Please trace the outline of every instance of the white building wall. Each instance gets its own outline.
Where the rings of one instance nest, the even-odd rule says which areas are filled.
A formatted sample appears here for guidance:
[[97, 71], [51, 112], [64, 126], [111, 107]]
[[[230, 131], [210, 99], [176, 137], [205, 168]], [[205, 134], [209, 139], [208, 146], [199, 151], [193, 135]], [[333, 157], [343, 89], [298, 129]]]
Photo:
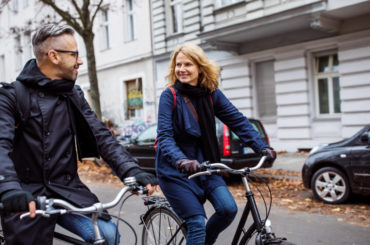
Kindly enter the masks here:
[[341, 122], [343, 126], [342, 137], [349, 137], [359, 130], [359, 128], [366, 124], [370, 123], [370, 32], [365, 32], [363, 37], [358, 36], [355, 38], [347, 39], [339, 44], [339, 54], [341, 82], [342, 115]]
[[[143, 85], [143, 95], [144, 101], [143, 110], [143, 114], [140, 120], [147, 122], [152, 122], [155, 117], [155, 93], [153, 79], [152, 44], [150, 8], [150, 1], [142, 0], [136, 0], [134, 5], [135, 13], [135, 39], [130, 41], [127, 38], [127, 7], [125, 1], [115, 1], [104, 1], [104, 7], [109, 7], [108, 15], [109, 33], [110, 44], [108, 49], [102, 49], [101, 41], [102, 27], [102, 17], [101, 12], [97, 14], [94, 24], [94, 30], [95, 36], [94, 43], [98, 78], [99, 84], [101, 108], [103, 117], [111, 119], [120, 126], [125, 123], [125, 101], [126, 92], [124, 91], [123, 80], [130, 79], [141, 78]], [[10, 32], [10, 27], [24, 27], [28, 21], [34, 20], [30, 30], [35, 30], [46, 16], [51, 16], [51, 20], [60, 18], [50, 7], [43, 5], [40, 1], [30, 0], [27, 7], [23, 6], [24, 1], [19, 1], [19, 8], [18, 12], [13, 11], [11, 2], [0, 14], [0, 67], [0, 71], [5, 71], [0, 78], [6, 81], [13, 81], [22, 69], [24, 64], [31, 56], [26, 52], [22, 52], [21, 66], [17, 67], [16, 62], [15, 43], [14, 36]], [[88, 99], [89, 84], [87, 71], [86, 50], [81, 37], [76, 32], [80, 54], [84, 64], [80, 67], [77, 82], [84, 90], [86, 98]], [[23, 49], [29, 47], [21, 35], [22, 45]], [[3, 58], [5, 61], [2, 66], [1, 61]], [[57, 4], [61, 4], [60, 0]]]
[[[156, 95], [158, 99], [165, 83], [163, 78], [167, 72], [171, 52], [177, 44], [187, 41], [192, 41], [201, 45], [211, 59], [219, 63], [222, 69], [220, 87], [233, 104], [247, 117], [258, 117], [256, 86], [254, 67], [255, 62], [272, 60], [274, 64], [274, 72], [277, 112], [276, 119], [268, 120], [263, 122], [270, 137], [272, 146], [278, 150], [296, 151], [298, 149], [309, 149], [317, 144], [337, 141], [350, 136], [366, 124], [370, 123], [370, 80], [370, 49], [368, 13], [362, 6], [369, 6], [362, 0], [340, 1], [331, 0], [327, 1], [318, 0], [300, 1], [270, 0], [259, 0], [243, 1], [232, 5], [221, 7], [213, 0], [192, 1], [184, 0], [184, 32], [171, 36], [166, 31], [167, 18], [166, 14], [168, 10], [164, 0], [153, 0], [153, 40], [155, 60], [155, 82], [157, 86]], [[315, 99], [314, 73], [313, 60], [316, 54], [325, 51], [337, 52], [339, 58], [341, 113], [328, 116], [318, 116], [317, 103]], [[311, 21], [317, 18], [320, 29], [314, 31], [335, 31], [333, 37], [318, 37], [309, 41], [303, 41], [293, 44], [276, 45], [272, 48], [265, 48], [253, 35], [260, 36], [259, 26], [269, 25], [275, 27], [269, 30], [275, 34], [284, 33], [285, 28], [275, 24], [286, 20], [300, 15], [304, 16], [299, 21]], [[251, 31], [245, 34], [248, 41], [244, 44], [232, 43], [225, 39], [217, 42], [217, 35], [223, 35], [246, 22]], [[208, 43], [203, 41], [202, 36], [204, 32], [211, 41]], [[325, 18], [325, 11], [331, 11], [332, 19]], [[286, 39], [295, 39], [294, 35], [290, 34]], [[298, 23], [291, 22], [292, 27]], [[317, 14], [309, 16], [313, 11]], [[269, 41], [261, 39], [265, 44]], [[358, 16], [353, 15], [357, 10]], [[335, 21], [338, 17], [342, 21]], [[207, 45], [214, 45], [213, 49]], [[222, 53], [222, 49], [229, 50]]]

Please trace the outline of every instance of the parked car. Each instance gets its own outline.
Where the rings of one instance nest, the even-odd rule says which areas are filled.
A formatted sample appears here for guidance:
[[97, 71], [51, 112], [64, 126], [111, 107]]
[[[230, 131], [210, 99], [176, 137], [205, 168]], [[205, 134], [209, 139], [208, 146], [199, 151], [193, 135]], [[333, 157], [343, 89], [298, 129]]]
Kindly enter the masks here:
[[351, 193], [367, 195], [370, 195], [370, 123], [351, 137], [345, 140], [339, 142], [317, 146], [312, 149], [302, 168], [302, 175], [303, 183], [306, 188], [312, 188], [314, 197], [327, 203], [335, 204], [345, 202], [349, 197]]
[[[248, 166], [254, 166], [260, 158], [260, 155], [255, 153], [252, 149], [240, 141], [237, 135], [230, 131], [228, 127], [218, 120], [216, 122], [216, 128], [221, 158], [221, 162], [222, 162], [234, 168], [240, 168]], [[135, 138], [131, 140], [129, 144], [122, 143], [131, 154], [134, 157], [138, 160], [140, 166], [144, 169], [150, 171], [155, 171], [155, 154], [154, 143], [156, 136], [157, 124], [151, 125]], [[255, 130], [259, 132], [264, 141], [269, 144], [269, 139], [263, 125], [259, 120], [253, 119], [249, 119]], [[267, 168], [273, 165], [265, 163], [263, 167]]]

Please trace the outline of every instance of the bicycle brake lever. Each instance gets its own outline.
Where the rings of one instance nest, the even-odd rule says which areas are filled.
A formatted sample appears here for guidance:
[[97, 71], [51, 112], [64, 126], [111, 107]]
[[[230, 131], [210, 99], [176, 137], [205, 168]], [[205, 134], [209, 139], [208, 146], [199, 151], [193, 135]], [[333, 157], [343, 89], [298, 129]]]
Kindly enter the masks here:
[[[36, 210], [36, 215], [42, 215], [44, 217], [50, 217], [49, 213], [48, 215], [44, 210]], [[29, 217], [30, 213], [31, 212], [27, 212], [25, 213], [24, 213], [20, 215], [20, 219], [22, 219], [26, 217]]]
[[207, 170], [208, 171], [204, 171], [193, 174], [189, 176], [188, 175], [188, 179], [189, 179], [200, 176], [201, 175], [210, 175], [213, 173], [211, 172]]

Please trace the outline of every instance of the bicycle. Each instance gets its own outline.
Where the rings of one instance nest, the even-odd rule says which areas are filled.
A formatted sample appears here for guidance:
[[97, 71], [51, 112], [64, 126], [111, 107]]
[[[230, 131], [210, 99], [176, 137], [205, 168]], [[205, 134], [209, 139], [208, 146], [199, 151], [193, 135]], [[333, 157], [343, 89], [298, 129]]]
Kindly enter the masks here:
[[187, 230], [185, 222], [175, 213], [168, 202], [166, 198], [158, 196], [152, 196], [148, 197], [144, 197], [144, 203], [148, 208], [147, 212], [140, 217], [143, 225], [142, 236], [142, 245], [178, 245], [185, 244], [186, 240]]
[[[130, 195], [123, 200], [122, 200], [126, 193], [131, 192], [138, 194], [145, 194], [149, 191], [147, 189], [137, 184], [135, 177], [129, 177], [124, 179], [125, 187], [120, 190], [120, 191], [112, 201], [107, 203], [96, 203], [91, 206], [83, 208], [79, 208], [64, 200], [60, 199], [47, 198], [43, 196], [37, 197], [37, 206], [36, 215], [41, 215], [44, 217], [49, 217], [52, 215], [62, 215], [67, 213], [86, 214], [91, 214], [91, 219], [93, 224], [95, 237], [95, 241], [93, 243], [89, 243], [75, 238], [59, 232], [54, 231], [54, 238], [72, 244], [81, 245], [104, 244], [105, 240], [102, 236], [98, 224], [98, 220], [99, 214], [118, 205], [121, 201], [121, 208], [127, 199], [134, 194]], [[119, 216], [110, 215], [117, 219], [117, 227], [118, 225], [118, 221], [124, 222], [133, 231], [135, 238], [135, 244], [137, 244], [137, 236], [135, 231], [131, 225], [129, 224]], [[23, 219], [29, 216], [29, 211], [20, 215], [20, 219]], [[3, 234], [0, 234], [0, 245], [5, 243]], [[0, 204], [0, 209], [2, 208], [2, 204]], [[117, 231], [118, 233], [118, 226]]]
[[[267, 157], [263, 156], [255, 167], [249, 168], [248, 167], [240, 169], [233, 169], [221, 163], [211, 163], [205, 162], [201, 164], [201, 171], [188, 177], [193, 178], [202, 175], [218, 174], [224, 172], [234, 175], [240, 175], [244, 187], [246, 191], [245, 195], [247, 199], [247, 201], [237, 227], [231, 244], [234, 245], [244, 245], [248, 243], [252, 237], [256, 234], [255, 241], [256, 245], [280, 244], [281, 245], [294, 245], [294, 243], [289, 242], [284, 238], [276, 237], [271, 228], [271, 222], [268, 218], [272, 203], [272, 199], [270, 199], [270, 206], [266, 214], [266, 218], [262, 220], [255, 200], [254, 195], [249, 186], [248, 179], [250, 173], [260, 168]], [[246, 229], [244, 228], [248, 217], [251, 212], [253, 219], [253, 223]]]

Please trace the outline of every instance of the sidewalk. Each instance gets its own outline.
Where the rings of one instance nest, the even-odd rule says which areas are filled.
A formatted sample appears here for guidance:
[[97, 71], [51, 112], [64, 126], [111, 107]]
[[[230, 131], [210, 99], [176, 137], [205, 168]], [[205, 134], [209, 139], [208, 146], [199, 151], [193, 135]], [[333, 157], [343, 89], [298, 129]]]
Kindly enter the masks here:
[[294, 171], [298, 171], [300, 172], [305, 161], [308, 156], [308, 153], [288, 152], [283, 152], [281, 153], [279, 152], [275, 161], [272, 167], [272, 169], [280, 169]]

